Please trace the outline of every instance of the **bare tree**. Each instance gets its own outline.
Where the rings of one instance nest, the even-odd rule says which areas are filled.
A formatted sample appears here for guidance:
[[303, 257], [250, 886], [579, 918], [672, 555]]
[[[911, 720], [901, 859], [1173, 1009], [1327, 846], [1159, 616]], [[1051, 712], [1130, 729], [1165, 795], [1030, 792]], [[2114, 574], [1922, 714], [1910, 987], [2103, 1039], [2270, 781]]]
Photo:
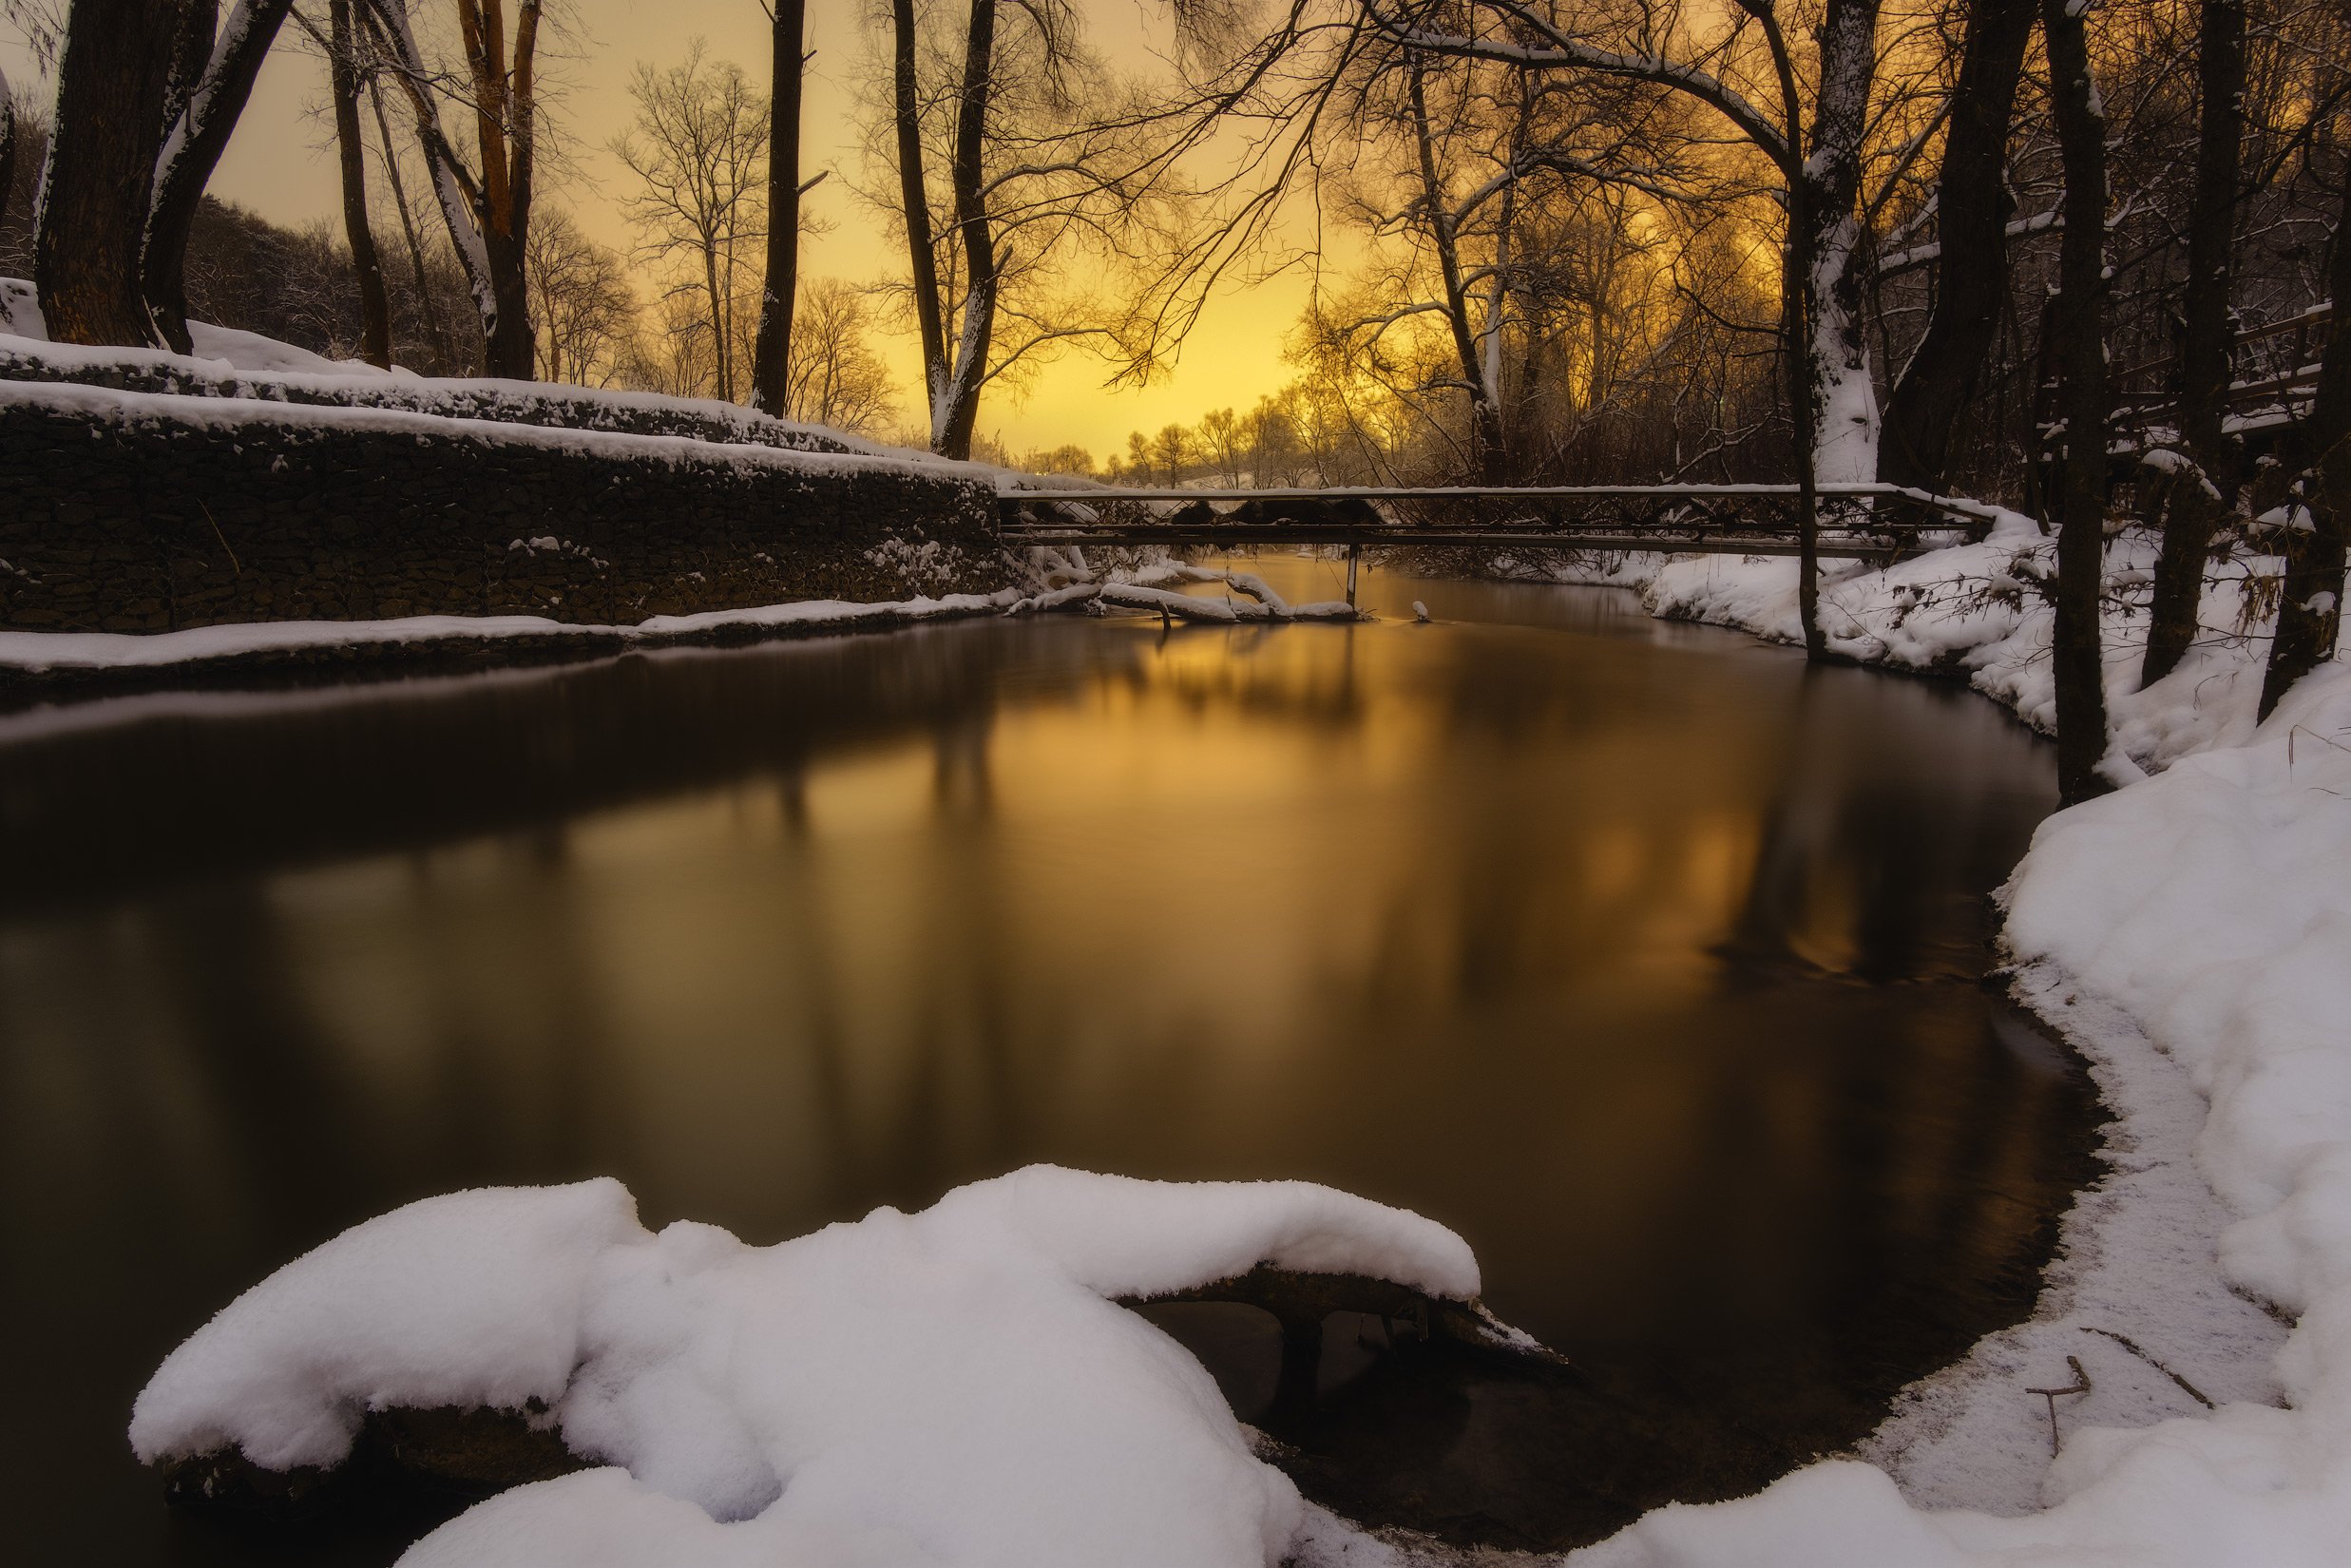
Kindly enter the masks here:
[[2049, 90], [2066, 175], [2058, 293], [2052, 302], [2047, 352], [2057, 380], [2055, 449], [2058, 569], [2052, 646], [2061, 798], [2070, 805], [2111, 789], [2098, 771], [2107, 750], [2100, 614], [2107, 494], [2107, 436], [2112, 409], [2107, 362], [2107, 121], [2092, 72], [2083, 0], [2042, 0], [2042, 26], [2049, 70]]
[[[473, 296], [481, 325], [486, 368], [491, 375], [528, 379], [536, 351], [528, 316], [525, 259], [536, 171], [538, 128], [537, 49], [544, 0], [517, 0], [511, 41], [507, 35], [505, 0], [455, 0], [465, 72], [460, 83], [430, 67], [417, 44], [407, 0], [367, 0], [373, 43], [411, 106], [416, 134], [450, 239]], [[437, 101], [450, 95], [472, 113], [474, 158], [470, 164], [443, 129]]]
[[[2267, 717], [2293, 684], [2334, 655], [2340, 638], [2347, 558], [2351, 551], [2351, 313], [2338, 308], [2329, 330], [2316, 395], [2294, 453], [2303, 468], [2286, 536], [2285, 565], [2275, 630], [2259, 706], [2260, 717]], [[2351, 180], [2344, 180], [2332, 242], [2328, 277], [2334, 300], [2351, 300]]]
[[382, 368], [391, 366], [390, 308], [381, 263], [369, 219], [364, 147], [357, 102], [370, 67], [359, 56], [360, 39], [353, 21], [352, 0], [329, 0], [330, 32], [322, 42], [327, 55], [336, 137], [345, 236], [352, 253], [361, 312], [360, 357]]
[[170, 346], [184, 354], [189, 348], [183, 264], [188, 237], [200, 201], [223, 153], [290, 7], [291, 0], [238, 0], [216, 29], [219, 0], [196, 0], [184, 16], [164, 107], [163, 138], [142, 250], [142, 288], [158, 328]]
[[621, 353], [633, 335], [638, 302], [621, 256], [588, 239], [563, 208], [547, 208], [534, 215], [526, 263], [538, 339], [537, 370], [540, 379], [586, 386], [608, 386], [619, 376]]
[[418, 305], [419, 318], [434, 364], [446, 373], [449, 364], [449, 350], [421, 237], [408, 197], [397, 146], [390, 129], [377, 73], [371, 70], [365, 80], [373, 116], [377, 128], [379, 153], [411, 266], [411, 279]]
[[642, 254], [666, 263], [681, 262], [693, 271], [693, 281], [679, 286], [699, 291], [712, 331], [714, 392], [722, 399], [735, 399], [741, 377], [735, 339], [750, 250], [764, 234], [760, 191], [765, 177], [768, 106], [736, 64], [707, 60], [704, 42], [698, 38], [690, 43], [683, 62], [664, 72], [640, 63], [629, 88], [638, 109], [634, 127], [611, 145], [640, 184], [625, 208], [644, 238]]
[[2036, 16], [2036, 0], [1965, 0], [1965, 30], [1940, 165], [1934, 214], [1936, 240], [1906, 252], [1902, 264], [1935, 268], [1935, 298], [1929, 321], [1886, 399], [1877, 473], [1881, 480], [1941, 492], [1947, 486], [1953, 429], [1977, 390], [2009, 294], [2008, 230], [2014, 212], [2008, 152], [2017, 87]]
[[2208, 555], [2215, 529], [2232, 509], [2239, 486], [2239, 448], [2226, 429], [2234, 326], [2230, 302], [2235, 227], [2239, 206], [2246, 67], [2245, 0], [2202, 0], [2198, 53], [2199, 136], [2189, 229], [2177, 421], [2188, 465], [2171, 480], [2151, 598], [2149, 636], [2142, 665], [2142, 684], [2159, 679], [2176, 667], [2195, 639]]
[[0, 71], [0, 220], [5, 220], [9, 197], [13, 188], [16, 148], [18, 133], [17, 117], [13, 96], [5, 71]]
[[837, 279], [819, 277], [807, 282], [794, 328], [784, 413], [793, 418], [856, 432], [873, 432], [888, 425], [895, 412], [888, 368], [870, 345], [872, 324], [866, 296]]
[[804, 53], [805, 0], [772, 0], [773, 48], [768, 163], [766, 252], [753, 368], [754, 402], [771, 415], [786, 411], [796, 293], [801, 186], [799, 156], [802, 76], [808, 56]]
[[1241, 420], [1230, 407], [1205, 412], [1198, 421], [1196, 446], [1214, 467], [1217, 476], [1231, 487], [1242, 484], [1244, 461], [1244, 435]]
[[[1446, 0], [1360, 0], [1383, 32], [1407, 48], [1545, 70], [1577, 71], [1646, 82], [1680, 93], [1711, 110], [1776, 172], [1785, 220], [1781, 261], [1784, 323], [1803, 507], [1799, 602], [1807, 653], [1818, 659], [1826, 649], [1817, 620], [1816, 484], [1875, 478], [1879, 417], [1862, 307], [1866, 256], [1862, 240], [1864, 155], [1880, 66], [1879, 0], [1826, 0], [1806, 70], [1772, 0], [1744, 0], [1718, 36], [1676, 53], [1670, 43], [1688, 32], [1664, 0], [1635, 6], [1628, 26], [1606, 11], [1562, 19], [1533, 0], [1470, 0], [1471, 12], [1490, 14], [1503, 26], [1499, 37], [1462, 29]], [[1750, 37], [1760, 41], [1764, 63], [1751, 91], [1731, 75]]]
[[141, 268], [175, 56], [185, 32], [200, 13], [199, 0], [80, 0], [70, 13], [60, 60], [56, 106], [43, 179], [43, 202], [36, 242], [35, 281], [49, 334], [57, 341], [88, 344], [162, 344], [141, 287]]
[[[1165, 279], [1198, 276], [1179, 233], [1190, 190], [1177, 168], [1183, 151], [1207, 134], [1202, 117], [1148, 103], [1082, 47], [1077, 12], [1067, 0], [968, 0], [956, 29], [946, 8], [919, 16], [912, 0], [890, 0], [889, 57], [870, 85], [870, 170], [890, 176], [863, 192], [906, 240], [908, 273], [892, 285], [908, 305], [922, 344], [929, 446], [947, 456], [969, 453], [984, 389], [1019, 378], [1046, 356], [1077, 343], [1094, 346], [1133, 375], [1148, 375], [1164, 345]], [[1081, 257], [1088, 275], [1074, 287], [1068, 274]], [[943, 168], [944, 189], [934, 188], [932, 170]]]

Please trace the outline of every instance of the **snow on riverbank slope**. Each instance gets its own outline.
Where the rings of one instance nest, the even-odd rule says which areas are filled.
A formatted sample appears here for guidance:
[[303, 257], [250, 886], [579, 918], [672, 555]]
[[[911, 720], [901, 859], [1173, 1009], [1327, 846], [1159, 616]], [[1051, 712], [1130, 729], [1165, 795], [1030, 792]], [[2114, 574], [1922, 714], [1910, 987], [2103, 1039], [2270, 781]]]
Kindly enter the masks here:
[[370, 1407], [545, 1404], [572, 1447], [613, 1465], [501, 1493], [427, 1537], [401, 1560], [422, 1565], [739, 1564], [1254, 1567], [1277, 1560], [1298, 1530], [1302, 1505], [1290, 1481], [1255, 1458], [1213, 1380], [1184, 1348], [1110, 1298], [1164, 1293], [1244, 1272], [1256, 1265], [1379, 1275], [1448, 1299], [1474, 1299], [1480, 1277], [1468, 1245], [1435, 1222], [1305, 1182], [1159, 1184], [1038, 1166], [957, 1190], [913, 1216], [889, 1209], [766, 1249], [689, 1220], [649, 1234], [618, 1182], [468, 1192], [425, 1200], [355, 1227], [249, 1290], [169, 1356], [136, 1403], [130, 1441], [150, 1463], [235, 1445], [273, 1469], [341, 1461]]
[[[1819, 616], [1831, 653], [1862, 662], [1913, 672], [1960, 675], [2043, 734], [2055, 732], [2055, 700], [2049, 656], [2054, 613], [2040, 586], [2055, 576], [2055, 542], [2020, 514], [2004, 512], [1984, 541], [1926, 552], [1881, 570], [1859, 562], [1823, 564]], [[2177, 669], [2145, 692], [2135, 682], [2146, 636], [2145, 603], [2157, 550], [2154, 538], [2136, 528], [2108, 543], [2103, 628], [2111, 720], [2117, 748], [2108, 769], [2121, 783], [2194, 752], [2250, 738], [2267, 645], [2265, 621], [2251, 611], [2261, 579], [2279, 570], [2276, 558], [2239, 557], [2208, 578], [2200, 618], [2205, 634]], [[1499, 568], [1511, 577], [1623, 586], [1638, 591], [1652, 614], [1733, 627], [1777, 641], [1801, 644], [1796, 562], [1787, 558], [1632, 555], [1556, 565], [1504, 561]]]

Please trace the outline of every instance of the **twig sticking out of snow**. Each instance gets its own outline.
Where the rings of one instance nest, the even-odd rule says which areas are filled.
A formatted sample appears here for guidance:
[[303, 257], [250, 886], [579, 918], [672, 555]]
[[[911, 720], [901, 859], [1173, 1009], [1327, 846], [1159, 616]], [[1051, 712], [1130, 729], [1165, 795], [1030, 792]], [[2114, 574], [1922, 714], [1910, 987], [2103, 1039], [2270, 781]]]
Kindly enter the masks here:
[[2057, 1418], [2055, 1406], [2055, 1397], [2082, 1395], [2092, 1391], [2092, 1384], [2078, 1358], [2070, 1355], [2065, 1359], [2076, 1377], [2074, 1385], [2061, 1387], [2026, 1389], [2028, 1393], [2043, 1396], [2047, 1400], [2049, 1414], [2052, 1456], [2055, 1458], [2060, 1448]]

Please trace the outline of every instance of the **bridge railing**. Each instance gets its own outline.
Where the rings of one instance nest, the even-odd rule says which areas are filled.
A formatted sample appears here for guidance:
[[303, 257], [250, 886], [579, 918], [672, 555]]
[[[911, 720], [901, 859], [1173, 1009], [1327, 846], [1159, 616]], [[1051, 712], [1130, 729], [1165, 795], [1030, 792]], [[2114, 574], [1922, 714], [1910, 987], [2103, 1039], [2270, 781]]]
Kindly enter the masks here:
[[[1793, 485], [1666, 485], [1658, 486], [1224, 488], [1104, 487], [1003, 490], [1000, 526], [1008, 544], [1145, 543], [1235, 546], [1280, 544], [1486, 547], [1513, 545], [1572, 549], [1796, 553], [1802, 492]], [[1816, 491], [1819, 548], [1822, 555], [1882, 558], [1908, 553], [1928, 543], [1983, 536], [1997, 513], [1979, 504], [1889, 485], [1825, 485]]]
[[[2240, 332], [2232, 342], [2228, 411], [2240, 419], [2267, 414], [2288, 419], [2315, 392], [2320, 359], [2333, 318], [2333, 305], [2323, 302], [2286, 319]], [[2180, 355], [2172, 354], [2117, 369], [2114, 377], [2117, 424], [2127, 432], [2135, 433], [2174, 421], [2179, 391]]]

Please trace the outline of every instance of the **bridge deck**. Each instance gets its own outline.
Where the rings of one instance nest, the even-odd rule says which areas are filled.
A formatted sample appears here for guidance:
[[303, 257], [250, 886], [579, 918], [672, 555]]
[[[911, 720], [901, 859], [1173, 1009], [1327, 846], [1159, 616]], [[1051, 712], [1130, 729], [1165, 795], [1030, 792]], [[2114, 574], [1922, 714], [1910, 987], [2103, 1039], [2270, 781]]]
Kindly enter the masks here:
[[[1252, 488], [1108, 488], [1001, 491], [1001, 533], [1006, 542], [1040, 545], [1151, 544], [1241, 547], [1287, 545], [1493, 548], [1510, 547], [1775, 555], [1799, 553], [1796, 514], [1801, 493], [1793, 485], [1672, 485], [1649, 487], [1373, 487]], [[1884, 558], [1913, 551], [1924, 530], [1981, 536], [1996, 515], [1989, 507], [1888, 485], [1821, 486], [1817, 553], [1829, 558]]]
[[[1005, 528], [1002, 536], [1009, 543], [1042, 545], [1161, 544], [1242, 548], [1274, 545], [1325, 545], [1362, 547], [1389, 546], [1486, 548], [1518, 546], [1540, 549], [1788, 555], [1800, 553], [1800, 544], [1773, 535], [1692, 535], [1663, 528], [1651, 532], [1586, 533], [1568, 530], [1281, 526], [1178, 526], [1147, 525]], [[1816, 552], [1825, 559], [1875, 559], [1904, 552], [1908, 540], [1852, 539], [1823, 536]]]

